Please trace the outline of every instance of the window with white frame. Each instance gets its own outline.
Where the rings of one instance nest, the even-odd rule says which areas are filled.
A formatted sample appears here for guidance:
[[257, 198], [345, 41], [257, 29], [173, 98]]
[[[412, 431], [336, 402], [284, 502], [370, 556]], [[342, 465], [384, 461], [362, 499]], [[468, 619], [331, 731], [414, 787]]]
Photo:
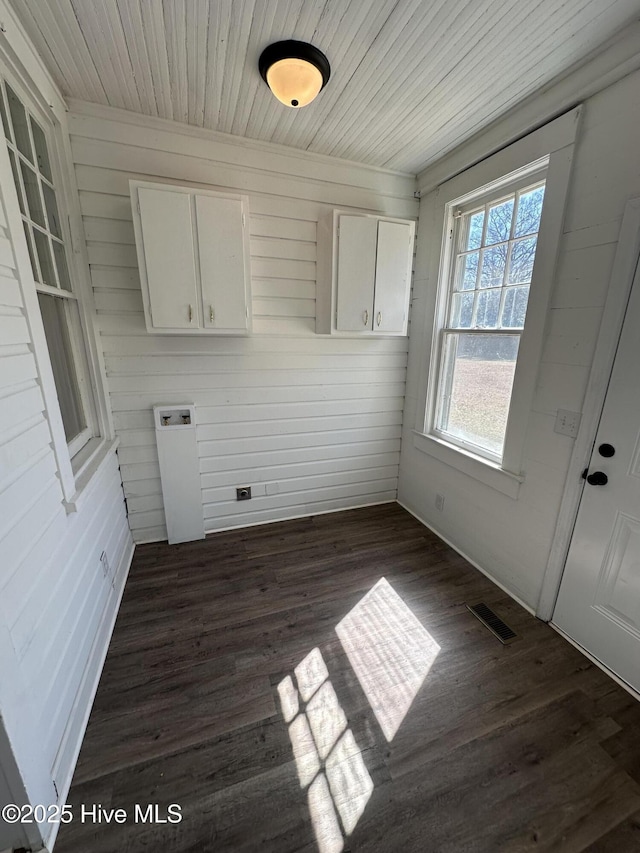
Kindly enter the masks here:
[[94, 412], [87, 374], [87, 368], [77, 298], [73, 291], [66, 253], [64, 224], [60, 215], [46, 131], [8, 82], [0, 83], [0, 111], [28, 249], [66, 438], [71, 458], [79, 452], [93, 435]]
[[546, 170], [542, 168], [535, 172], [512, 176], [508, 182], [481, 188], [447, 204], [445, 225], [448, 248], [441, 268], [436, 360], [432, 378], [435, 383], [430, 415], [430, 434], [501, 466], [520, 340], [524, 328], [545, 191]]

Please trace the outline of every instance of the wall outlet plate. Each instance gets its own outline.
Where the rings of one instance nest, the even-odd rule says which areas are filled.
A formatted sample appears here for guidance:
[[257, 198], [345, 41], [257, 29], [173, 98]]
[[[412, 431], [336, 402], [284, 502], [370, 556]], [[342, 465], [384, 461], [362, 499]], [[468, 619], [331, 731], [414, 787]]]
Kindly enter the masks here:
[[251, 491], [251, 486], [244, 487], [236, 487], [236, 497], [237, 501], [250, 500], [252, 496]]
[[554, 432], [572, 437], [577, 437], [581, 419], [581, 413], [572, 411], [559, 409], [557, 411]]

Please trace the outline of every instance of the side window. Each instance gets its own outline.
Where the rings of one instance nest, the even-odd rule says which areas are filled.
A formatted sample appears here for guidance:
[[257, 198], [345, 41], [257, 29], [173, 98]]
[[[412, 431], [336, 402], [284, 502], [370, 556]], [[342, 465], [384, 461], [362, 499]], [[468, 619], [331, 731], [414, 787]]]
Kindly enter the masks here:
[[4, 80], [0, 86], [0, 111], [28, 249], [67, 443], [72, 458], [94, 434], [93, 402], [91, 396], [77, 298], [73, 291], [66, 254], [65, 233], [60, 213], [46, 132], [9, 84]]
[[437, 383], [430, 420], [432, 435], [498, 464], [502, 463], [518, 351], [525, 322], [545, 189], [545, 175], [543, 171], [494, 190], [481, 188], [462, 199], [449, 203], [445, 225], [450, 237], [450, 250], [439, 281], [442, 324], [438, 330], [437, 372], [431, 374]]

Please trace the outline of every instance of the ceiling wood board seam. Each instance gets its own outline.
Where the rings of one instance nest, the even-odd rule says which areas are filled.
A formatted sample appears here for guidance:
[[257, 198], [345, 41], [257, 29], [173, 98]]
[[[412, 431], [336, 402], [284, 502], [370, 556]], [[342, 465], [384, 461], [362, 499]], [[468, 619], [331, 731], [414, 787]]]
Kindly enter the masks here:
[[448, 152], [442, 152], [432, 163], [418, 173], [417, 179], [420, 192], [427, 192], [492, 154], [572, 109], [581, 102], [614, 84], [624, 77], [640, 69], [640, 51], [636, 48], [640, 42], [640, 21], [632, 30], [628, 29], [607, 42], [598, 54], [585, 62], [579, 63], [556, 80], [552, 81], [540, 91], [533, 93], [507, 113]]
[[[431, 113], [449, 107], [449, 119], [437, 128], [439, 132], [470, 106], [477, 103], [477, 93], [469, 88], [465, 90], [456, 82], [456, 75], [461, 73], [460, 66], [449, 68], [438, 84], [443, 90], [436, 95], [435, 102], [429, 104]], [[529, 53], [524, 53], [518, 44], [514, 43], [508, 50], [496, 51], [489, 65], [479, 54], [474, 60], [474, 66], [465, 69], [465, 74], [480, 79], [492, 77], [492, 64], [500, 63], [512, 56], [517, 60], [514, 65], [522, 65]], [[395, 125], [405, 121], [409, 123], [403, 126], [410, 137], [412, 131], [417, 134], [420, 128], [419, 123], [425, 119], [417, 112], [415, 102], [405, 106], [408, 99], [405, 95], [396, 108], [405, 110], [395, 117]], [[391, 128], [386, 134], [373, 142], [373, 147], [366, 148], [362, 151], [363, 156], [375, 156], [375, 152], [383, 149], [394, 133]], [[456, 104], [454, 113], [451, 102], [451, 92], [465, 91], [466, 100]], [[522, 25], [533, 12], [529, 10], [520, 21]], [[426, 95], [418, 104], [428, 104], [430, 95]], [[512, 88], [517, 81], [510, 77], [508, 84]], [[469, 50], [466, 55], [471, 56], [473, 51]], [[446, 81], [447, 87], [442, 86]], [[520, 97], [516, 93], [513, 97]]]
[[[541, 91], [545, 86], [551, 83], [559, 77], [559, 73], [553, 72], [550, 78], [545, 74], [539, 84], [532, 82], [523, 89], [517, 91], [502, 101], [501, 105], [491, 112], [484, 114], [486, 126], [488, 118], [490, 123], [506, 113], [516, 104], [521, 102], [531, 95]], [[473, 95], [469, 93], [467, 100], [460, 105], [459, 110], [468, 112], [474, 101]], [[522, 51], [517, 52], [514, 47], [511, 52], [517, 53], [518, 61], [524, 64], [524, 60], [529, 57], [532, 51], [527, 52], [523, 54]], [[407, 128], [409, 135], [413, 131], [414, 139], [420, 129], [416, 125], [417, 118]], [[452, 115], [446, 123], [438, 129], [442, 133], [456, 118]], [[412, 148], [408, 146], [412, 150], [417, 150], [414, 143]], [[579, 32], [586, 28], [586, 25], [577, 31]], [[522, 78], [517, 78], [514, 82], [519, 82]], [[475, 131], [475, 125], [471, 132]], [[454, 127], [451, 133], [455, 133]], [[366, 155], [367, 151], [362, 152]], [[558, 49], [557, 45], [554, 50]]]

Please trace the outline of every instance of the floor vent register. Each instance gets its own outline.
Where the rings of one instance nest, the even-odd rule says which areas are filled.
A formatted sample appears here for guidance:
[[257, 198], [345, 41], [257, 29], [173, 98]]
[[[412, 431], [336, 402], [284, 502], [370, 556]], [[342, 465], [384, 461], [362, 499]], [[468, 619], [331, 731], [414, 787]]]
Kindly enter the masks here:
[[517, 634], [507, 625], [484, 603], [479, 603], [474, 605], [466, 605], [467, 609], [486, 627], [500, 642], [506, 645], [512, 642], [517, 638]]

